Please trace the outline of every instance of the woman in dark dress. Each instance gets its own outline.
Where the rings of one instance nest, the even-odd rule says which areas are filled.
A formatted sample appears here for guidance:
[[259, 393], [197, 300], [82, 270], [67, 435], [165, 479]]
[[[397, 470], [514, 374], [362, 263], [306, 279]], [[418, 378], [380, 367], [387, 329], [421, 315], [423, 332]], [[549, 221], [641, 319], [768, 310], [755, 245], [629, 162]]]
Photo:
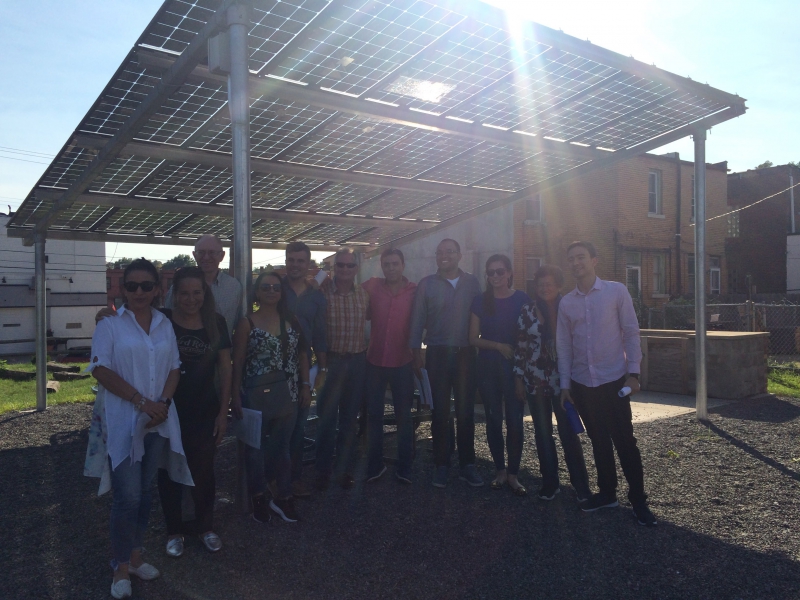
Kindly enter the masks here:
[[517, 323], [518, 333], [514, 364], [516, 394], [521, 402], [527, 398], [534, 425], [535, 440], [543, 483], [538, 495], [542, 500], [552, 500], [560, 490], [558, 471], [558, 459], [553, 435], [552, 416], [556, 415], [557, 427], [572, 485], [575, 489], [579, 502], [589, 497], [590, 490], [581, 442], [560, 402], [560, 385], [555, 345], [557, 317], [564, 277], [560, 268], [545, 264], [535, 273], [534, 282], [536, 293], [535, 301], [523, 307]]
[[[217, 447], [221, 442], [225, 433], [231, 386], [231, 345], [224, 317], [216, 312], [214, 297], [205, 280], [203, 272], [198, 267], [185, 267], [176, 272], [172, 287], [174, 308], [162, 310], [172, 322], [181, 361], [181, 375], [174, 397], [180, 423], [181, 435], [188, 464], [194, 483], [194, 487], [183, 486], [172, 481], [163, 469], [159, 471], [158, 484], [160, 497], [166, 520], [168, 537], [166, 549], [169, 556], [178, 557], [184, 552], [184, 535], [197, 535], [210, 552], [217, 552], [222, 546], [219, 536], [213, 530], [213, 512], [215, 497], [214, 459]], [[191, 521], [182, 521], [182, 493], [191, 490], [194, 506], [195, 518]], [[215, 384], [215, 373], [218, 373], [219, 393]]]
[[[514, 348], [517, 339], [516, 326], [521, 307], [531, 301], [525, 292], [513, 289], [513, 275], [510, 259], [504, 255], [493, 255], [486, 261], [486, 291], [476, 297], [472, 304], [469, 337], [470, 344], [479, 348], [477, 372], [478, 389], [485, 408], [487, 439], [497, 473], [490, 486], [493, 490], [500, 490], [507, 484], [516, 495], [524, 496], [526, 491], [517, 478], [522, 453], [524, 402], [515, 397], [513, 368]], [[502, 428], [504, 407], [507, 432], [508, 467], [506, 467]]]

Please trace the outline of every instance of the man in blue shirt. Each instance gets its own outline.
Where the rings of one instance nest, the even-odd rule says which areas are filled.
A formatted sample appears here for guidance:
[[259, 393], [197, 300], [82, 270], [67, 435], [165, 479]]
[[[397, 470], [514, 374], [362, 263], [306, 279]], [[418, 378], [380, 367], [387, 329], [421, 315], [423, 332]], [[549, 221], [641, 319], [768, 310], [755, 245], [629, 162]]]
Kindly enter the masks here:
[[412, 314], [410, 343], [414, 357], [414, 368], [419, 378], [422, 366], [421, 347], [425, 331], [426, 352], [425, 365], [430, 381], [433, 405], [432, 431], [435, 469], [432, 485], [441, 488], [446, 487], [450, 458], [450, 397], [452, 392], [455, 402], [460, 478], [473, 487], [481, 487], [483, 483], [475, 468], [474, 431], [475, 373], [475, 348], [470, 346], [468, 337], [471, 304], [476, 295], [481, 293], [480, 285], [476, 277], [461, 270], [458, 266], [461, 257], [460, 246], [454, 239], [443, 239], [436, 249], [437, 273], [424, 278], [419, 282]]
[[[307, 278], [311, 256], [309, 247], [301, 242], [292, 242], [286, 246], [286, 276], [283, 280], [288, 308], [297, 318], [307, 345], [309, 362], [311, 364], [312, 349], [317, 359], [318, 374], [315, 383], [315, 388], [319, 389], [324, 382], [327, 373], [326, 300], [323, 294], [308, 283]], [[303, 498], [311, 496], [310, 487], [302, 481], [303, 459], [303, 452], [305, 437], [305, 428], [310, 406], [299, 405], [294, 429], [290, 441], [290, 452], [292, 463], [292, 492], [295, 497]]]

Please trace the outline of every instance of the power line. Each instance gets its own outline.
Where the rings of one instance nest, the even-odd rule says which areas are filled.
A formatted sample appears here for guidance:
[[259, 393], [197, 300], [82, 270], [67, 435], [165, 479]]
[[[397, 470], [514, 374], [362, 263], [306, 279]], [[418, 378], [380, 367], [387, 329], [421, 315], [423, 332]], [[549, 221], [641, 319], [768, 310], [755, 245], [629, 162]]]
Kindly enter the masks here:
[[49, 162], [45, 162], [35, 161], [18, 158], [4, 156], [0, 156], [0, 159], [14, 160], [17, 161], [32, 163], [37, 164], [47, 165], [51, 164]]
[[[799, 182], [785, 189], [747, 205], [725, 213], [706, 219], [706, 222], [740, 212], [746, 209], [754, 206], [788, 191], [795, 187], [800, 186], [800, 182]], [[694, 226], [695, 224], [691, 222], [690, 226]]]
[[34, 156], [44, 158], [53, 158], [56, 156], [54, 154], [44, 153], [16, 148], [10, 147], [0, 146], [0, 151], [4, 151], [9, 152], [15, 154], [20, 154]]

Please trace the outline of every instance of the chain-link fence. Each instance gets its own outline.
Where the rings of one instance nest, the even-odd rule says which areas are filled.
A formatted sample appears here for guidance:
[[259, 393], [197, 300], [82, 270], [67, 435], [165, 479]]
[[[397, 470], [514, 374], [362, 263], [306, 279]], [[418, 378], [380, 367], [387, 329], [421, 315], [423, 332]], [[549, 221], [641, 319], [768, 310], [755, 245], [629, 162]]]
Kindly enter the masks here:
[[[738, 304], [706, 304], [706, 323], [707, 331], [745, 331], [770, 333], [770, 356], [791, 356], [800, 355], [800, 305], [787, 302], [772, 304], [749, 302]], [[652, 308], [646, 309], [646, 320], [645, 327], [652, 329], [695, 330], [695, 306], [691, 304], [665, 304], [660, 309]]]

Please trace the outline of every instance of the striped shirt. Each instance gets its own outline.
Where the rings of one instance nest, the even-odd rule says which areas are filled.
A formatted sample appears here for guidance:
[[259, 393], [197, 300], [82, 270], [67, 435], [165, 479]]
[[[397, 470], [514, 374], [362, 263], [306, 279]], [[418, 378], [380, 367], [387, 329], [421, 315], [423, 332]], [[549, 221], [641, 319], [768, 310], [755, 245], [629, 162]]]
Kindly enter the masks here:
[[352, 290], [346, 294], [337, 293], [334, 279], [324, 292], [327, 303], [327, 342], [328, 352], [337, 353], [359, 353], [365, 351], [367, 346], [365, 328], [369, 303], [369, 295], [360, 285], [354, 284]]

